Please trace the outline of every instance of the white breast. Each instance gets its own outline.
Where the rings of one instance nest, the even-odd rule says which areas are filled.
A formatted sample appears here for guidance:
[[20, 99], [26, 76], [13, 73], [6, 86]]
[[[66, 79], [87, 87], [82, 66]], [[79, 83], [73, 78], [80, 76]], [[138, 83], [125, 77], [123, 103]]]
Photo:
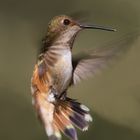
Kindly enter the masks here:
[[58, 76], [58, 86], [59, 92], [63, 92], [67, 87], [69, 84], [71, 80], [72, 72], [72, 62], [71, 53], [70, 49], [68, 52], [68, 50], [64, 50], [61, 55], [62, 55], [60, 58], [60, 59], [56, 65], [56, 71], [57, 71], [59, 75]]

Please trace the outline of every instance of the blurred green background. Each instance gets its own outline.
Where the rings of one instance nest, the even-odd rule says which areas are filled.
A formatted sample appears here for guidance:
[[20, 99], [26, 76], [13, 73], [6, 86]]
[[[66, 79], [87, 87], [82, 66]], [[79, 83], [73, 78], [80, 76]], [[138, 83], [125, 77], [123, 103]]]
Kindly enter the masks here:
[[[61, 14], [70, 14], [78, 11], [85, 11], [90, 14], [86, 16], [87, 22], [111, 26], [119, 30], [115, 33], [94, 30], [81, 32], [77, 38], [74, 47], [74, 52], [84, 49], [100, 46], [118, 38], [129, 32], [139, 30], [140, 24], [140, 0], [90, 0], [57, 0], [59, 1], [51, 0], [0, 0], [0, 80], [0, 140], [46, 140], [47, 138], [43, 129], [36, 117], [31, 104], [30, 85], [30, 80], [33, 68], [36, 61], [37, 53], [41, 45], [41, 39], [45, 36], [48, 21], [54, 16]], [[117, 62], [110, 69], [106, 70], [100, 75], [83, 82], [69, 90], [69, 95], [76, 99], [90, 107], [94, 120], [90, 127], [88, 132], [78, 132], [79, 138], [81, 140], [129, 140], [140, 140], [140, 62], [140, 39], [138, 38], [133, 44], [133, 46], [121, 60]]]

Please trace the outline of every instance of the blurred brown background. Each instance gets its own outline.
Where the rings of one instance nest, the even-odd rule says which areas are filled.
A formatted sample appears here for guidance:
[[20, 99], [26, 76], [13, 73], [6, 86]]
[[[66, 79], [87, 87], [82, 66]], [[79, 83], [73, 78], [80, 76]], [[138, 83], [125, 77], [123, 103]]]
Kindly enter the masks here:
[[[115, 33], [100, 31], [84, 31], [80, 33], [75, 43], [75, 51], [78, 51], [84, 48], [91, 48], [102, 45], [113, 40], [115, 40], [125, 34], [130, 32], [139, 30], [140, 24], [140, 0], [87, 0], [83, 1], [77, 0], [58, 0], [60, 1], [50, 0], [0, 0], [0, 78], [0, 140], [47, 140], [44, 130], [37, 120], [36, 116], [31, 104], [30, 87], [30, 80], [33, 68], [36, 61], [37, 52], [41, 44], [41, 39], [45, 36], [48, 21], [55, 15], [64, 14], [70, 14], [79, 11], [87, 11], [90, 15], [86, 17], [88, 22], [112, 26], [119, 30]], [[133, 46], [125, 56], [112, 67], [110, 69], [106, 70], [100, 75], [83, 82], [76, 87], [70, 89], [69, 94], [73, 97], [78, 99], [91, 108], [94, 117], [94, 121], [89, 129], [89, 131], [84, 133], [78, 132], [80, 140], [128, 140], [140, 140], [140, 61], [140, 39], [137, 39], [133, 44]]]

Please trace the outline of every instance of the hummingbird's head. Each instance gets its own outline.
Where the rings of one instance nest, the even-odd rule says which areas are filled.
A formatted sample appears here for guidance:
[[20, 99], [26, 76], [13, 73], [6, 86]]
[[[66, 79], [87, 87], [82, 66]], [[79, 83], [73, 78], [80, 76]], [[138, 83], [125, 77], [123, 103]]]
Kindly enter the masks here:
[[45, 37], [44, 42], [48, 44], [49, 45], [51, 45], [57, 43], [57, 44], [60, 43], [73, 43], [75, 37], [80, 30], [85, 29], [98, 29], [110, 31], [115, 31], [115, 29], [108, 28], [100, 26], [94, 25], [90, 25], [82, 24], [68, 16], [64, 15], [59, 15], [61, 16], [57, 16], [53, 18], [50, 22], [48, 26], [46, 38]]
[[50, 22], [48, 26], [47, 33], [47, 35], [45, 41], [50, 44], [51, 42], [51, 44], [54, 43], [62, 42], [67, 43], [68, 41], [72, 41], [71, 40], [78, 32], [79, 31], [82, 29], [79, 25], [78, 22], [77, 22], [70, 17], [65, 15], [60, 15], [62, 16], [57, 16], [53, 18]]
[[78, 29], [74, 31], [80, 30], [80, 27], [79, 27], [77, 22], [70, 17], [65, 15], [60, 15], [62, 16], [57, 16], [53, 18], [50, 22], [48, 26], [48, 32], [51, 33], [57, 33], [55, 34], [59, 33], [58, 34], [65, 32], [69, 30], [73, 30], [73, 27]]

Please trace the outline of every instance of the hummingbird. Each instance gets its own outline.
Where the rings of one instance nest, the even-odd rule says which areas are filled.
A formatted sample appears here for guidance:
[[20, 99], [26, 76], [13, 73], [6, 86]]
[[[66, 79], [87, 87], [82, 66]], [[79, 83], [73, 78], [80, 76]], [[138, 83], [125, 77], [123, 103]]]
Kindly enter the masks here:
[[93, 25], [82, 24], [70, 17], [65, 15], [61, 15], [55, 17], [49, 22], [47, 30], [47, 34], [43, 40], [43, 45], [38, 56], [37, 61], [34, 68], [33, 75], [31, 81], [31, 88], [33, 105], [37, 113], [38, 117], [43, 125], [49, 140], [61, 140], [61, 132], [70, 139], [73, 140], [78, 140], [76, 129], [75, 127], [79, 128], [80, 130], [84, 131], [88, 130], [89, 124], [92, 120], [92, 116], [90, 115], [90, 111], [88, 107], [74, 99], [69, 98], [67, 95], [67, 91], [71, 86], [76, 85], [82, 80], [86, 79], [92, 75], [95, 75], [98, 71], [100, 69], [105, 65], [106, 61], [110, 59], [113, 55], [114, 49], [95, 50], [90, 54], [77, 55], [76, 57], [73, 57], [72, 52], [74, 41], [76, 37], [79, 32], [85, 29], [97, 29], [109, 31], [116, 31], [115, 29], [101, 26]]

